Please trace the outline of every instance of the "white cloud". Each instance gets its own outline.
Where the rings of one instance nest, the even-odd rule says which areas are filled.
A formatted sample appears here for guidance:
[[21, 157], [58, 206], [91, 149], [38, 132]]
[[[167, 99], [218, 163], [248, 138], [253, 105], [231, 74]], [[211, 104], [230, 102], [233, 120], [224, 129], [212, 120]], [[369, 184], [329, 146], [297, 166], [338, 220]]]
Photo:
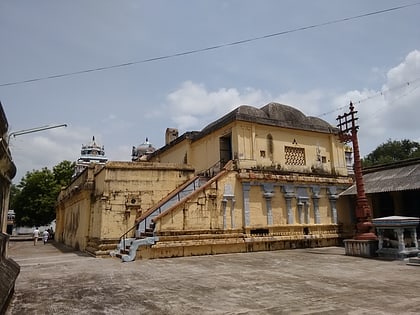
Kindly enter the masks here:
[[267, 92], [251, 88], [247, 88], [241, 92], [235, 88], [221, 88], [215, 91], [208, 91], [204, 85], [188, 81], [182, 83], [180, 88], [167, 96], [167, 103], [164, 107], [164, 112], [170, 114], [174, 122], [180, 130], [200, 130], [210, 122], [227, 113], [233, 109], [241, 105], [248, 105], [263, 104], [270, 101], [271, 97]]
[[325, 102], [328, 98], [330, 94], [318, 89], [314, 89], [306, 92], [301, 93], [294, 90], [279, 95], [275, 100], [279, 103], [289, 105], [298, 109], [306, 115], [311, 116], [315, 116], [322, 112], [325, 108]]
[[[387, 71], [381, 90], [366, 89], [352, 90], [341, 93], [316, 89], [305, 91], [292, 90], [284, 93], [276, 93], [250, 87], [240, 90], [236, 88], [226, 87], [210, 90], [203, 84], [187, 81], [183, 82], [179, 88], [168, 95], [162, 111], [158, 108], [147, 110], [146, 121], [154, 121], [156, 125], [167, 124], [163, 116], [170, 117], [180, 132], [202, 129], [209, 123], [241, 105], [248, 105], [259, 107], [274, 101], [295, 107], [307, 115], [319, 116], [334, 126], [338, 115], [349, 111], [348, 102], [353, 101], [358, 112], [359, 140], [362, 156], [364, 156], [389, 139], [398, 140], [405, 139], [420, 142], [420, 125], [417, 120], [420, 115], [420, 51], [414, 50], [408, 54], [403, 61]], [[108, 158], [112, 160], [129, 160], [133, 143], [124, 145], [124, 141], [129, 143], [131, 138], [127, 139], [122, 136], [112, 144], [107, 141], [113, 134], [125, 134], [137, 131], [136, 127], [111, 114], [101, 123], [107, 126], [100, 134], [89, 127], [71, 126], [23, 136], [11, 139], [11, 149], [18, 172], [13, 182], [19, 182], [21, 177], [28, 171], [45, 167], [51, 168], [64, 160], [76, 161], [79, 156], [81, 145], [88, 143], [93, 135], [99, 144], [104, 144]]]
[[184, 82], [181, 87], [168, 95], [164, 113], [170, 113], [175, 124], [182, 130], [201, 130], [204, 126], [238, 106], [246, 104], [257, 107], [264, 105], [269, 102], [274, 101], [292, 106], [300, 110], [306, 115], [319, 116], [334, 125], [338, 115], [349, 111], [349, 101], [353, 102], [358, 113], [359, 139], [363, 156], [369, 153], [379, 145], [390, 139], [396, 140], [409, 139], [413, 141], [419, 141], [420, 129], [418, 118], [420, 111], [418, 104], [420, 97], [420, 51], [414, 50], [399, 64], [388, 71], [382, 89], [377, 91], [372, 89], [352, 90], [339, 94], [335, 92], [316, 89], [301, 92], [301, 91], [292, 90], [274, 97], [269, 92], [252, 88], [240, 91], [235, 88], [220, 88], [214, 91], [209, 91], [204, 84], [200, 84], [189, 81]]
[[[407, 139], [420, 142], [420, 126], [417, 118], [420, 114], [419, 102], [420, 98], [420, 51], [414, 50], [408, 54], [402, 62], [389, 70], [387, 74], [381, 90], [378, 91], [365, 89], [360, 91], [356, 90], [347, 92], [341, 95], [336, 96], [332, 103], [340, 104], [344, 104], [352, 100], [358, 112], [359, 138], [362, 155], [364, 156], [372, 151], [379, 145], [386, 142], [388, 139], [397, 140]], [[348, 106], [342, 112], [348, 112]]]

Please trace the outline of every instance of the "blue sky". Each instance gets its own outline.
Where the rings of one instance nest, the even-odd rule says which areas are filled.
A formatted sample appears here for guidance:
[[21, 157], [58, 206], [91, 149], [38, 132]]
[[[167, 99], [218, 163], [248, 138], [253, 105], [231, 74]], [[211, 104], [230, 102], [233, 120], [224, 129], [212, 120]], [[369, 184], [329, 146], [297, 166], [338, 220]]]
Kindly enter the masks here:
[[[131, 147], [143, 143], [146, 137], [157, 147], [164, 146], [164, 134], [167, 127], [178, 128], [180, 132], [200, 130], [212, 121], [243, 104], [259, 107], [273, 101], [293, 106], [307, 115], [319, 116], [335, 126], [337, 116], [347, 111], [350, 100], [355, 103], [360, 122], [359, 139], [362, 155], [366, 155], [387, 139], [420, 141], [419, 107], [420, 91], [420, 5], [331, 24], [193, 54], [144, 63], [138, 61], [220, 45], [325, 23], [414, 3], [416, 1], [376, 0], [335, 1], [213, 0], [98, 1], [7, 0], [0, 2], [0, 97], [12, 132], [41, 126], [67, 123], [68, 127], [19, 136], [11, 139], [11, 150], [18, 172], [15, 183], [28, 171], [53, 166], [64, 160], [77, 161], [81, 145], [90, 142], [93, 135], [105, 149], [109, 160], [131, 160]], [[129, 63], [133, 65], [43, 80], [45, 77]], [[34, 82], [10, 84], [32, 79], [42, 79]]]

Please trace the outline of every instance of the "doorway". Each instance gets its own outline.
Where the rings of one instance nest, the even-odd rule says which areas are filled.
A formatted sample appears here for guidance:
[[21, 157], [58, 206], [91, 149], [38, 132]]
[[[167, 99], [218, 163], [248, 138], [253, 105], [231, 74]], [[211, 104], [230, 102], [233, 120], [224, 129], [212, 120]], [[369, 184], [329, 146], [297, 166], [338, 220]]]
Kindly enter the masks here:
[[224, 167], [226, 163], [232, 159], [232, 147], [231, 134], [227, 135], [219, 138], [220, 156], [220, 168]]

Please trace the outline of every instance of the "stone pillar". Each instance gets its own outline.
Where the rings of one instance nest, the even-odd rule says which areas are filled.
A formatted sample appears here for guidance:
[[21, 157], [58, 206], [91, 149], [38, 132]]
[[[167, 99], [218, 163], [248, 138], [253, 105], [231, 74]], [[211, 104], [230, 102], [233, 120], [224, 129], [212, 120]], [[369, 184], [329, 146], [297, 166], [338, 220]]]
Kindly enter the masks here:
[[298, 213], [299, 223], [302, 224], [304, 223], [304, 221], [303, 206], [304, 204], [300, 199], [297, 204], [298, 208]]
[[337, 192], [337, 188], [334, 186], [330, 186], [332, 187], [328, 187], [328, 191], [331, 208], [331, 223], [336, 224], [338, 223], [337, 215], [336, 202], [338, 198]]
[[384, 230], [380, 229], [377, 229], [378, 239], [378, 248], [379, 250], [383, 248], [383, 240]]
[[227, 203], [227, 199], [224, 198], [222, 201], [223, 218], [223, 229], [225, 230], [227, 229], [227, 225], [226, 221], [227, 221], [226, 213]]
[[305, 224], [309, 224], [310, 222], [309, 204], [307, 201], [306, 201], [302, 203], [305, 205], [303, 205], [304, 209], [305, 219]]
[[234, 209], [235, 201], [233, 189], [231, 184], [227, 183], [224, 187], [224, 191], [222, 203], [223, 209], [223, 225], [225, 230], [227, 227], [227, 204], [229, 200], [230, 202], [230, 210], [231, 224], [231, 228], [234, 228]]
[[251, 187], [249, 182], [246, 182], [242, 183], [243, 194], [244, 216], [244, 226], [246, 227], [250, 225], [250, 214], [249, 195], [250, 187]]
[[397, 228], [393, 231], [397, 233], [398, 241], [398, 251], [401, 252], [405, 251], [404, 234], [404, 229], [402, 228]]
[[312, 189], [312, 197], [314, 213], [315, 224], [321, 224], [321, 220], [319, 208], [319, 201], [320, 197], [319, 195], [320, 191], [320, 187], [318, 186], [313, 186]]
[[418, 241], [417, 237], [417, 233], [416, 228], [412, 228], [414, 229], [411, 229], [411, 237], [415, 246], [416, 249], [419, 249]]
[[286, 202], [287, 214], [287, 224], [294, 224], [294, 218], [292, 206], [291, 202], [293, 197], [295, 197], [294, 186], [289, 185], [285, 185], [284, 187], [283, 185], [283, 191]]
[[231, 212], [230, 210], [231, 220], [231, 227], [232, 229], [235, 228], [234, 213], [235, 200], [233, 197], [231, 200], [231, 210], [230, 208]]
[[267, 225], [273, 225], [272, 205], [271, 202], [272, 198], [274, 195], [274, 188], [273, 184], [269, 183], [265, 183], [267, 184], [263, 184], [262, 189], [263, 187], [263, 195], [266, 201], [267, 221]]

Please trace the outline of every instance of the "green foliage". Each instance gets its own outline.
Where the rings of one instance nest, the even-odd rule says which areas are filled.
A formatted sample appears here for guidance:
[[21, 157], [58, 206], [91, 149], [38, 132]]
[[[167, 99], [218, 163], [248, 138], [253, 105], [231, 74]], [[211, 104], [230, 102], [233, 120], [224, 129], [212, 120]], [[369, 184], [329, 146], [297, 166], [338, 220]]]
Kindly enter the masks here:
[[75, 162], [72, 162], [65, 160], [53, 167], [53, 171], [55, 179], [59, 185], [63, 186], [63, 187], [67, 186], [70, 182], [75, 169]]
[[406, 139], [397, 141], [389, 139], [387, 142], [380, 145], [373, 151], [364, 158], [362, 160], [362, 166], [367, 167], [399, 161], [407, 159], [412, 158], [420, 157], [420, 144], [416, 142]]
[[24, 226], [45, 225], [50, 223], [55, 217], [55, 204], [59, 193], [62, 187], [70, 183], [74, 169], [74, 163], [68, 161], [64, 161], [54, 167], [52, 171], [47, 168], [27, 172], [18, 185], [13, 185], [11, 191], [10, 208], [15, 210], [16, 214], [16, 222], [18, 226]]

